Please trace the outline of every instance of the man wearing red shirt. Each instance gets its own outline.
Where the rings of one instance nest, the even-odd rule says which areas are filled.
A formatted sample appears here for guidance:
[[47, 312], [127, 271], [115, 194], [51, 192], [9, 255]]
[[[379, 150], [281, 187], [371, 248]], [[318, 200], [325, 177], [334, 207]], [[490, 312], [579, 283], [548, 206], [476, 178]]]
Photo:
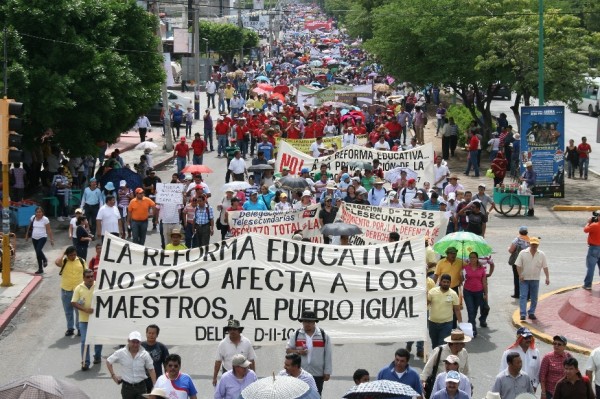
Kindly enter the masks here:
[[257, 114], [254, 114], [248, 123], [248, 127], [250, 131], [251, 136], [250, 151], [250, 156], [254, 158], [254, 152], [257, 142], [259, 142], [261, 133], [261, 123], [259, 119]]
[[357, 119], [356, 122], [356, 124], [354, 128], [354, 134], [357, 136], [366, 134], [366, 127], [363, 125], [362, 120], [363, 119]]
[[314, 130], [315, 137], [322, 137], [324, 134], [324, 130], [325, 124], [324, 124], [320, 115], [316, 115], [316, 120], [313, 126]]
[[175, 146], [174, 151], [174, 156], [176, 156], [177, 166], [177, 173], [179, 174], [183, 168], [185, 168], [187, 160], [189, 159], [189, 151], [190, 149], [186, 142], [186, 138], [182, 136], [179, 143]]
[[475, 172], [475, 177], [479, 177], [478, 152], [479, 140], [475, 131], [469, 132], [470, 136], [468, 143], [468, 152], [469, 150], [467, 168], [464, 174], [468, 176], [472, 166]]
[[390, 142], [390, 146], [393, 146], [393, 141], [400, 138], [400, 134], [402, 130], [401, 126], [395, 118], [388, 118], [388, 122], [385, 125], [386, 127], [389, 131]]
[[217, 124], [215, 128], [217, 138], [218, 146], [218, 156], [220, 159], [221, 154], [225, 154], [225, 149], [228, 143], [227, 144], [228, 135], [230, 131], [230, 126], [224, 121], [223, 117], [218, 117]]
[[203, 155], [207, 147], [206, 143], [201, 137], [200, 133], [196, 133], [193, 141], [191, 145], [193, 152], [193, 165], [199, 165], [203, 164]]
[[289, 139], [296, 140], [301, 138], [301, 131], [299, 127], [299, 123], [297, 120], [293, 120], [290, 125], [286, 130], [286, 138]]
[[588, 179], [589, 155], [592, 152], [591, 147], [587, 142], [587, 137], [582, 137], [582, 143], [578, 145], [577, 149], [579, 156], [579, 166], [580, 178]]
[[303, 138], [308, 139], [314, 139], [315, 137], [315, 130], [312, 119], [308, 119], [305, 126], [304, 130], [304, 134]]
[[250, 139], [250, 135], [248, 126], [246, 124], [246, 119], [243, 117], [238, 118], [238, 124], [234, 126], [237, 142], [240, 147], [241, 154], [244, 159], [246, 158], [248, 151], [248, 147]]

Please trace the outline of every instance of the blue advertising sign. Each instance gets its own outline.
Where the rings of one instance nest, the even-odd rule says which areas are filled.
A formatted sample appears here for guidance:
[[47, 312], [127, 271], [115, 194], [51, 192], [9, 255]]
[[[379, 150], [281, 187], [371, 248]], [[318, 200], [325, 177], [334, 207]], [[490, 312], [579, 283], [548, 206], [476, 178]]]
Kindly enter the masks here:
[[533, 194], [538, 197], [564, 198], [564, 137], [565, 133], [564, 118], [565, 106], [541, 106], [537, 107], [521, 107], [521, 132], [519, 162], [521, 176], [525, 171], [525, 164], [531, 161], [536, 174], [536, 182], [532, 190]]

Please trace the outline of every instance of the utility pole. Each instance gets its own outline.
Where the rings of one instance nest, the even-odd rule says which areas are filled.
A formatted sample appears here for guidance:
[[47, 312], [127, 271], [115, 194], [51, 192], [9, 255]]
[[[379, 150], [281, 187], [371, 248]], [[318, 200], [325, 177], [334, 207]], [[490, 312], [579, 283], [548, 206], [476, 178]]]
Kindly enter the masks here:
[[272, 56], [273, 36], [273, 11], [269, 9], [268, 13], [269, 21], [268, 20], [269, 26], [269, 38], [268, 42], [269, 48], [269, 58], [273, 57]]
[[198, 120], [200, 119], [200, 95], [199, 91], [200, 83], [200, 55], [199, 12], [199, 5], [195, 3], [193, 27], [194, 45], [194, 65], [195, 87], [194, 86], [195, 119]]
[[[242, 8], [245, 4], [244, 0], [237, 0], [238, 10], [238, 25], [240, 29], [243, 29], [242, 14]], [[240, 57], [239, 64], [242, 65], [243, 63], [244, 52], [243, 45], [244, 47], [244, 42], [242, 39], [240, 42]]]
[[538, 0], [539, 25], [538, 46], [538, 96], [539, 106], [543, 106], [545, 101], [544, 84], [544, 0]]
[[[173, 147], [173, 141], [171, 133], [171, 121], [169, 104], [168, 99], [167, 86], [166, 75], [165, 79], [162, 84], [162, 100], [164, 112], [164, 124], [165, 146], [166, 151], [172, 151]], [[160, 27], [159, 12], [158, 1], [154, 1], [152, 4], [152, 13], [156, 16], [157, 20], [157, 30], [156, 30], [159, 44], [158, 42], [157, 50], [160, 56], [164, 61], [162, 38]]]

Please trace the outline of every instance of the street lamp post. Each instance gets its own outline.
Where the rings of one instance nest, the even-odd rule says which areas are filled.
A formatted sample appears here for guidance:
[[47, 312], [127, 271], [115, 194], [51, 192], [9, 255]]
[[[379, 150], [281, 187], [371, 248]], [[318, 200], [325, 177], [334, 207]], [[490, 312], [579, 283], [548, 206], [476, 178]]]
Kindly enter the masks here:
[[544, 96], [544, 0], [538, 0], [539, 33], [538, 36], [539, 43], [538, 44], [538, 94], [539, 106], [543, 106], [545, 101]]

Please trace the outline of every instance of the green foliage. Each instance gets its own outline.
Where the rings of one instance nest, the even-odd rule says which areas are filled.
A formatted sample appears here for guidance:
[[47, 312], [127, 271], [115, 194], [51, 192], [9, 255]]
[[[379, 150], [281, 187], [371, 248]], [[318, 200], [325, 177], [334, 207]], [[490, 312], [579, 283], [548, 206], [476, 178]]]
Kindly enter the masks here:
[[147, 110], [156, 100], [164, 74], [162, 70], [162, 58], [157, 52], [158, 40], [154, 34], [158, 21], [133, 1], [101, 0], [8, 0], [4, 4], [5, 23], [18, 34], [18, 43], [14, 43], [14, 51], [22, 48], [23, 55], [11, 61], [14, 69], [21, 69], [23, 79], [19, 80], [15, 74], [10, 78], [11, 96], [26, 104], [26, 119], [25, 140], [31, 148], [45, 129], [51, 128], [55, 134], [55, 141], [70, 155], [96, 154], [95, 143], [99, 141], [114, 142], [119, 135], [133, 124], [136, 115]]
[[227, 23], [219, 23], [207, 21], [200, 21], [199, 26], [199, 31], [200, 37], [208, 39], [211, 49], [219, 54], [226, 62], [230, 63], [235, 56], [239, 53], [241, 45], [246, 52], [251, 48], [257, 46], [259, 42], [259, 37], [257, 33], [250, 29], [242, 29], [235, 24]]
[[462, 105], [451, 105], [447, 110], [446, 117], [449, 118], [451, 117], [454, 118], [455, 123], [458, 127], [458, 147], [464, 147], [466, 140], [466, 132], [473, 118], [468, 108]]

